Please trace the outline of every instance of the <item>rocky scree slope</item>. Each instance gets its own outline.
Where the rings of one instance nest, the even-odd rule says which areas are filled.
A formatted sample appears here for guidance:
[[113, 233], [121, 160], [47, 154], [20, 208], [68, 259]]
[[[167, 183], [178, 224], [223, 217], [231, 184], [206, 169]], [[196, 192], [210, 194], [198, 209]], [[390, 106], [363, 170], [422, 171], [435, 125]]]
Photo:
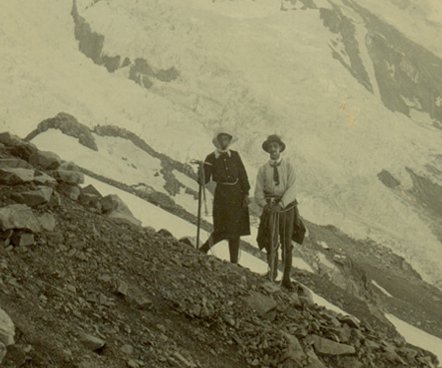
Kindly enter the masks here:
[[[442, 316], [440, 308], [441, 292], [424, 281], [418, 273], [401, 257], [392, 252], [386, 247], [369, 240], [355, 240], [333, 226], [321, 226], [304, 219], [309, 230], [309, 234], [302, 247], [296, 246], [296, 253], [314, 269], [313, 273], [297, 269], [293, 270], [295, 278], [329, 301], [342, 309], [367, 322], [375, 328], [387, 331], [393, 327], [383, 313], [388, 312], [436, 336], [442, 337]], [[165, 210], [196, 225], [195, 206], [193, 202], [191, 208], [188, 201], [183, 207], [175, 201], [179, 195], [187, 194], [189, 199], [197, 195], [189, 182], [194, 182], [195, 174], [190, 166], [179, 162], [156, 150], [137, 134], [119, 126], [101, 125], [90, 128], [68, 113], [60, 112], [56, 116], [43, 120], [25, 139], [37, 144], [41, 148], [52, 150], [51, 146], [41, 142], [56, 140], [51, 134], [57, 130], [78, 140], [78, 146], [74, 146], [69, 149], [88, 147], [88, 161], [81, 157], [78, 162], [74, 154], [66, 156], [66, 150], [58, 153], [82, 166], [78, 168], [86, 175], [132, 194]], [[94, 171], [102, 169], [96, 164], [87, 167], [89, 162], [101, 159], [93, 155], [107, 150], [99, 140], [109, 138], [128, 142], [129, 147], [123, 147], [129, 151], [131, 146], [138, 148], [142, 154], [146, 153], [148, 158], [154, 158], [160, 161], [158, 176], [165, 180], [163, 186], [150, 186], [152, 178], [146, 178], [146, 183], [136, 185], [130, 177], [130, 169], [126, 175], [120, 173], [115, 178], [114, 171]], [[248, 239], [241, 244], [241, 249], [266, 263], [266, 255], [253, 245], [253, 239]], [[399, 192], [407, 190], [385, 172], [382, 176], [384, 182], [396, 184], [395, 190]], [[393, 293], [395, 297], [387, 297], [372, 283], [371, 279], [384, 286]], [[251, 203], [252, 222], [257, 221], [261, 211]], [[114, 156], [117, 160], [124, 155], [125, 162], [133, 164], [131, 159], [127, 160], [123, 150]], [[210, 232], [212, 228], [210, 222], [202, 221], [203, 230]], [[143, 166], [137, 165], [137, 169], [143, 170]], [[92, 147], [99, 147], [97, 152]], [[51, 138], [42, 136], [49, 134]]]
[[314, 304], [308, 290], [299, 285], [295, 293], [287, 293], [245, 269], [196, 252], [193, 248], [173, 238], [165, 231], [157, 232], [137, 225], [124, 203], [114, 196], [102, 198], [93, 187], [80, 188], [82, 174], [71, 164], [62, 161], [54, 154], [39, 151], [32, 145], [8, 134], [0, 134], [0, 167], [2, 171], [0, 189], [0, 224], [1, 228], [0, 265], [0, 358], [4, 367], [284, 367], [432, 367], [437, 363], [430, 353], [408, 345], [398, 335], [386, 336], [350, 316], [340, 315]]

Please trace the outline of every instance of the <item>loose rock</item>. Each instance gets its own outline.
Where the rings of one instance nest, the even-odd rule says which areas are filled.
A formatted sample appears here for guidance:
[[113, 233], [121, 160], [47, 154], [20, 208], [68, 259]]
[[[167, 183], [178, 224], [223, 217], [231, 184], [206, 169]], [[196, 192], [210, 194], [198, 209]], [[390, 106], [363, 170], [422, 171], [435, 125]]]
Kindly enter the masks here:
[[56, 225], [56, 221], [54, 216], [51, 214], [47, 213], [43, 213], [38, 219], [41, 226], [44, 230], [49, 231], [51, 232], [55, 230]]
[[81, 192], [81, 188], [77, 185], [73, 185], [65, 183], [61, 183], [58, 187], [58, 190], [69, 198], [75, 201], [79, 199]]
[[83, 344], [88, 350], [93, 351], [97, 351], [101, 349], [105, 346], [105, 341], [100, 338], [88, 334], [84, 334], [81, 339], [81, 340]]
[[9, 185], [13, 186], [14, 185], [29, 183], [34, 180], [34, 169], [14, 168], [0, 168], [0, 184]]
[[267, 314], [276, 308], [277, 305], [275, 301], [270, 297], [268, 297], [258, 292], [253, 291], [248, 297], [244, 298], [244, 299], [248, 305], [256, 311], [259, 316], [263, 316]]
[[17, 168], [32, 169], [33, 167], [26, 161], [19, 158], [6, 158], [0, 159], [0, 168]]
[[63, 169], [57, 169], [59, 170], [52, 171], [54, 178], [56, 178], [59, 183], [64, 183], [68, 184], [77, 185], [84, 183], [84, 176], [81, 172], [65, 170]]
[[34, 214], [30, 207], [20, 204], [11, 205], [0, 208], [0, 229], [4, 230], [13, 229], [18, 229], [29, 230], [35, 233], [37, 233], [41, 230], [41, 226], [39, 220]]
[[53, 152], [43, 151], [35, 151], [29, 158], [29, 162], [34, 166], [40, 167], [45, 170], [53, 170], [57, 169], [60, 165], [61, 163], [61, 159], [57, 154]]
[[34, 177], [33, 181], [38, 184], [50, 186], [53, 186], [57, 184], [57, 180], [51, 176], [50, 176], [45, 173], [36, 171]]
[[8, 346], [14, 344], [15, 331], [15, 327], [11, 319], [7, 313], [2, 309], [0, 307], [0, 341], [4, 346]]
[[321, 337], [317, 335], [312, 335], [311, 338], [316, 352], [323, 355], [331, 355], [335, 356], [340, 355], [348, 355], [355, 354], [355, 348], [349, 345], [338, 343], [334, 341]]
[[16, 201], [27, 205], [32, 207], [44, 204], [48, 204], [50, 201], [53, 193], [53, 189], [45, 186], [41, 186], [36, 190], [28, 191], [20, 193], [16, 193], [13, 197]]
[[[285, 334], [285, 337], [287, 341], [288, 345], [286, 353], [284, 355], [283, 360], [285, 361], [289, 361], [295, 364], [293, 365], [295, 366], [302, 366], [307, 357], [303, 350], [301, 345], [298, 340], [295, 336], [289, 334]], [[287, 364], [284, 365], [287, 366]]]
[[11, 243], [15, 246], [17, 246], [24, 247], [33, 245], [35, 243], [34, 234], [29, 232], [28, 232], [18, 231], [20, 232], [15, 232], [11, 238]]
[[101, 200], [102, 208], [104, 213], [109, 217], [136, 225], [140, 226], [142, 222], [135, 218], [129, 209], [123, 201], [116, 195], [108, 195]]
[[0, 344], [0, 363], [1, 363], [6, 355], [7, 351], [6, 347], [1, 341]]

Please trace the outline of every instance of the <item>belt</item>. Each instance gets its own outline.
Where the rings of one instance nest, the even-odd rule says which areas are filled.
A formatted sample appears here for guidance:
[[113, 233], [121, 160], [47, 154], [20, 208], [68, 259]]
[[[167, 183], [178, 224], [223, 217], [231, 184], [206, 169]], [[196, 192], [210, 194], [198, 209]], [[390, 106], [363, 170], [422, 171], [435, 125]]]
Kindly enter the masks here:
[[240, 179], [236, 179], [236, 181], [234, 182], [216, 182], [217, 184], [224, 185], [232, 186], [238, 184], [239, 180]]

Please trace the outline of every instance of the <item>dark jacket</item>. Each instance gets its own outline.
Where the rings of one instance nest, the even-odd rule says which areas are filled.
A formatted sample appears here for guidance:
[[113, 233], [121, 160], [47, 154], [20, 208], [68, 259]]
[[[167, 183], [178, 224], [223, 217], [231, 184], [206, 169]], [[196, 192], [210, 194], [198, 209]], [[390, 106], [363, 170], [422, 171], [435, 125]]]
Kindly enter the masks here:
[[249, 194], [250, 186], [245, 168], [238, 152], [231, 150], [230, 155], [225, 153], [218, 156], [214, 153], [209, 154], [204, 161], [204, 169], [205, 183], [207, 183], [212, 179], [216, 184], [214, 195], [213, 214], [214, 232], [216, 232], [226, 239], [229, 238], [250, 234], [250, 227], [248, 206], [244, 206], [244, 198]]

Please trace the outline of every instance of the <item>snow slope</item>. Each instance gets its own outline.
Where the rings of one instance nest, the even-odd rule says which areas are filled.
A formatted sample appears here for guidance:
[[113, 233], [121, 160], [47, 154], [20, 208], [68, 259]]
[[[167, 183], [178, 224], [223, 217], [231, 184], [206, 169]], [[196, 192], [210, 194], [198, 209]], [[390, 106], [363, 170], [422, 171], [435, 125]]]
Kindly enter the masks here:
[[403, 321], [391, 314], [387, 314], [386, 316], [388, 320], [392, 323], [400, 334], [405, 338], [407, 342], [411, 344], [428, 350], [435, 354], [438, 358], [439, 362], [442, 362], [442, 339], [438, 338], [427, 333]]
[[[0, 129], [10, 129], [24, 137], [41, 120], [62, 111], [70, 112], [86, 125], [115, 124], [133, 131], [158, 150], [182, 161], [203, 156], [211, 151], [210, 136], [219, 125], [230, 127], [240, 138], [236, 146], [243, 154], [253, 180], [256, 169], [266, 158], [260, 148], [261, 141], [268, 133], [280, 132], [288, 143], [287, 155], [294, 160], [298, 168], [299, 198], [302, 213], [312, 222], [335, 225], [351, 236], [362, 238], [369, 237], [389, 246], [415, 266], [424, 278], [440, 286], [442, 277], [439, 261], [442, 256], [442, 248], [427, 219], [421, 216], [404, 192], [413, 186], [406, 166], [440, 183], [440, 178], [428, 172], [427, 165], [440, 167], [436, 160], [442, 153], [441, 133], [425, 113], [417, 122], [405, 115], [387, 110], [376, 93], [372, 93], [332, 55], [331, 47], [347, 62], [353, 57], [343, 45], [343, 38], [325, 28], [319, 10], [280, 11], [280, 2], [250, 1], [159, 0], [146, 2], [129, 2], [121, 0], [78, 1], [78, 10], [94, 32], [104, 35], [103, 54], [147, 60], [154, 73], [175, 68], [179, 73], [176, 79], [166, 82], [153, 77], [148, 89], [127, 78], [131, 71], [126, 67], [111, 73], [79, 52], [69, 1], [43, 0], [36, 2], [21, 0], [3, 0], [0, 17], [1, 77]], [[377, 179], [377, 174], [384, 168], [401, 181], [403, 193], [394, 193]], [[93, 161], [111, 176], [121, 172], [121, 166], [104, 165], [103, 149]], [[149, 173], [132, 172], [134, 180], [148, 180], [161, 187]], [[367, 74], [373, 78], [368, 53], [360, 55]], [[360, 19], [339, 0], [337, 5], [357, 23]], [[358, 39], [361, 43], [369, 32], [358, 27]], [[332, 8], [327, 1], [317, 1], [322, 7]], [[112, 147], [119, 150], [131, 152], [132, 147]], [[154, 163], [146, 162], [145, 170], [149, 170]]]

